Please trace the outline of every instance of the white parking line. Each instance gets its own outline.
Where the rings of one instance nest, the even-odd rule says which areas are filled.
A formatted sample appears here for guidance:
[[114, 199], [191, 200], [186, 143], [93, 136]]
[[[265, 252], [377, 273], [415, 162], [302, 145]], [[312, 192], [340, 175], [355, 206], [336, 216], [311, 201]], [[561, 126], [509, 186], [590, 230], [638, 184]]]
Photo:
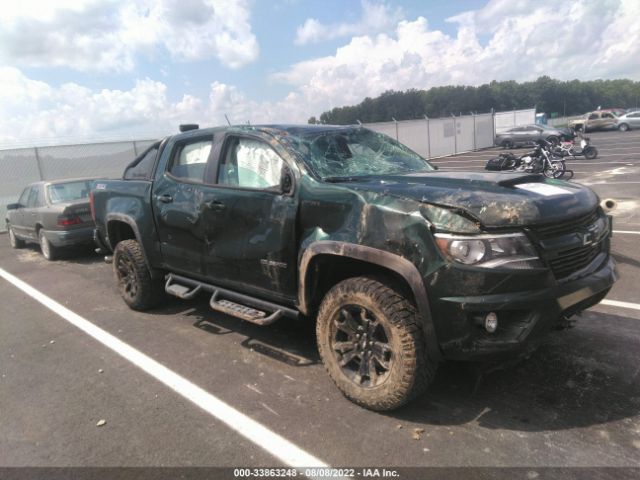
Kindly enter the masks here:
[[0, 276], [67, 321], [171, 389], [267, 452], [287, 465], [295, 468], [310, 467], [326, 467], [327, 465], [291, 442], [254, 420], [229, 405], [158, 362], [65, 307], [13, 275], [0, 268]]
[[600, 301], [600, 304], [617, 307], [638, 310], [640, 310], [640, 304], [635, 303], [618, 301], [612, 300], [605, 300], [607, 299]]
[[614, 230], [611, 232], [618, 234], [635, 234], [640, 235], [640, 231], [632, 231], [618, 230]]

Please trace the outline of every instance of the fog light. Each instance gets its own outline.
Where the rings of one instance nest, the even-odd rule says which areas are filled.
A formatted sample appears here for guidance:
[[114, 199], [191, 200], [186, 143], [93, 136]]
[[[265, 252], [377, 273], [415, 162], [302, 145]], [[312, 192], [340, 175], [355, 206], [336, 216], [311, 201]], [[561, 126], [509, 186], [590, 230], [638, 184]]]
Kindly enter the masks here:
[[489, 333], [493, 333], [497, 330], [498, 324], [498, 318], [496, 313], [492, 312], [489, 312], [485, 317], [484, 322], [484, 326], [485, 330]]

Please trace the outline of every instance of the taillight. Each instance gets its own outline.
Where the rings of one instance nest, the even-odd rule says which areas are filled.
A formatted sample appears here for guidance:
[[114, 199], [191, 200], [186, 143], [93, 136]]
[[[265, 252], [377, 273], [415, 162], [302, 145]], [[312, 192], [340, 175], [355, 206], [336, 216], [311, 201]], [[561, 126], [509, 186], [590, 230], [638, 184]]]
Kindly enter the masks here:
[[89, 195], [89, 197], [90, 209], [92, 218], [94, 221], [94, 223], [96, 219], [94, 201], [94, 194], [92, 190]]
[[57, 225], [60, 226], [69, 226], [76, 225], [82, 223], [82, 221], [80, 217], [76, 216], [59, 216], [57, 220]]

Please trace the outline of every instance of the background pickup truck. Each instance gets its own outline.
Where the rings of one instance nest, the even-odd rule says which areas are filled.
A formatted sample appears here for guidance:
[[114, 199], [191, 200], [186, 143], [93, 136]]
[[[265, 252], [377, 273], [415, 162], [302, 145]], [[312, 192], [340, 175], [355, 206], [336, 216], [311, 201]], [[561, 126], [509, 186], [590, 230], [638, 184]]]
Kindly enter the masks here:
[[586, 114], [579, 118], [570, 120], [568, 123], [568, 128], [577, 131], [587, 132], [588, 131], [608, 129], [613, 129], [617, 128], [616, 116], [612, 112], [602, 111], [595, 111]]
[[617, 277], [609, 252], [611, 226], [592, 190], [577, 184], [514, 173], [439, 172], [417, 154], [388, 137], [360, 127], [322, 126], [231, 127], [188, 131], [157, 142], [126, 169], [122, 180], [97, 181], [90, 196], [98, 243], [113, 252], [113, 268], [123, 299], [132, 308], [142, 310], [156, 306], [166, 293], [186, 300], [207, 291], [212, 309], [265, 326], [284, 316], [315, 322], [320, 356], [336, 386], [350, 399], [367, 408], [385, 410], [396, 408], [425, 391], [441, 359], [494, 360], [529, 352], [551, 330], [567, 322], [562, 321], [602, 300]]

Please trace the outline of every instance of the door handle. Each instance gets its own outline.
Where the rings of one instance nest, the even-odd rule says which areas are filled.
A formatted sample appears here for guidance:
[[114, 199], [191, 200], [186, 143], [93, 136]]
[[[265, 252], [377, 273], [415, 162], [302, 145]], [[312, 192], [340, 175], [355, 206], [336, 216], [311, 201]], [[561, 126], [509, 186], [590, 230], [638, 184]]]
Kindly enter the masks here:
[[211, 201], [204, 202], [204, 206], [208, 209], [216, 211], [221, 211], [225, 209], [226, 209], [226, 204], [225, 206], [222, 202], [215, 200], [209, 200]]
[[170, 195], [168, 194], [158, 195], [157, 198], [158, 200], [163, 203], [170, 203], [173, 201], [173, 197]]

